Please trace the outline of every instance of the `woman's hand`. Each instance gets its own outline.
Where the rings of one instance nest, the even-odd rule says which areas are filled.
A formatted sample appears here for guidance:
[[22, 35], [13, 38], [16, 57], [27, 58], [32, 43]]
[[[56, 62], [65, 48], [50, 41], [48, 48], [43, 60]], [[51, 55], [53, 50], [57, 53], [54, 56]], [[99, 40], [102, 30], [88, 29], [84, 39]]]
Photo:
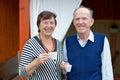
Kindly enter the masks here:
[[40, 54], [38, 57], [39, 62], [40, 64], [48, 61], [49, 59], [50, 61], [50, 54], [44, 53], [45, 54]]
[[43, 54], [41, 54], [37, 57], [39, 58], [37, 58], [27, 65], [25, 67], [26, 71], [28, 75], [31, 75], [39, 65], [43, 63], [48, 61], [50, 58], [49, 54], [45, 53]]

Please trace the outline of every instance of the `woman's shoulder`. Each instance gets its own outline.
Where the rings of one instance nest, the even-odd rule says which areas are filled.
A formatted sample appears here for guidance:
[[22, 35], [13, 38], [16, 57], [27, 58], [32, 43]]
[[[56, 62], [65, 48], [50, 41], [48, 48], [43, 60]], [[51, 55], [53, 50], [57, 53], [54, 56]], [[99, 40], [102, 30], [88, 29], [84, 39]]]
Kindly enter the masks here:
[[24, 42], [27, 44], [33, 43], [33, 42], [39, 37], [35, 36], [31, 38], [30, 38]]

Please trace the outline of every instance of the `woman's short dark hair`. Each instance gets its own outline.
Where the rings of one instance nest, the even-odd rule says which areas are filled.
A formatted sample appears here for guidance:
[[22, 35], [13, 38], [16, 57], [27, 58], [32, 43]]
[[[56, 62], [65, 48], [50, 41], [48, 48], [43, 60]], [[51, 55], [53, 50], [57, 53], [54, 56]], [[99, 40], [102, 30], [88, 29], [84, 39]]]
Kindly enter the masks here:
[[[56, 14], [52, 12], [48, 11], [44, 11], [42, 12], [38, 15], [37, 22], [37, 26], [39, 29], [39, 25], [42, 19], [43, 20], [49, 19], [53, 17], [54, 17], [55, 21], [55, 26], [57, 23], [56, 18]], [[40, 32], [40, 30], [37, 31]]]

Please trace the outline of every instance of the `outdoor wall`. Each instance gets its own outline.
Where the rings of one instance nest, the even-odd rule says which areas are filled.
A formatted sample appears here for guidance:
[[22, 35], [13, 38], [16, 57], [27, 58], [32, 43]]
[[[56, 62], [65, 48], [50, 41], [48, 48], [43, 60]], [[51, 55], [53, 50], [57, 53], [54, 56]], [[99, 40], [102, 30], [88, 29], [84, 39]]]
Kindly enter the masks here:
[[0, 62], [2, 62], [16, 55], [16, 53], [19, 48], [19, 17], [18, 19], [19, 15], [18, 10], [19, 10], [18, 5], [18, 0], [0, 0]]

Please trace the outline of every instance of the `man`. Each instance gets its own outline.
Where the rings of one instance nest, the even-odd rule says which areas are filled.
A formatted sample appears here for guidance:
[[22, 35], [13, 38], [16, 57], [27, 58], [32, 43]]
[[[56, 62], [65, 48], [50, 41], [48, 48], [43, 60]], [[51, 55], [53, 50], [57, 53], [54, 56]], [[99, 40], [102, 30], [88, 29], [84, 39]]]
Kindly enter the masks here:
[[113, 73], [111, 61], [111, 56], [109, 44], [108, 40], [105, 34], [95, 33], [97, 32], [92, 32], [91, 29], [90, 29], [94, 22], [93, 15], [93, 11], [89, 8], [82, 6], [81, 7], [75, 10], [73, 16], [73, 23], [77, 32], [77, 34], [71, 35], [67, 37], [66, 38], [64, 42], [63, 52], [64, 54], [64, 60], [68, 62], [72, 65], [72, 69], [71, 72], [67, 73], [67, 80], [113, 80]]

